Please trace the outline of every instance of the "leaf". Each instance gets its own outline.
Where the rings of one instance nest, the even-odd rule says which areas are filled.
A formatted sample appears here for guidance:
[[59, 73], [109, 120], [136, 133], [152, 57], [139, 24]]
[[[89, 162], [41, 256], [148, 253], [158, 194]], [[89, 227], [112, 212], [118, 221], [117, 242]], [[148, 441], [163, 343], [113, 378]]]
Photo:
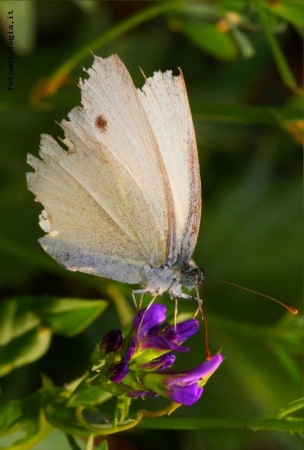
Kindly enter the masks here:
[[271, 28], [271, 16], [268, 11], [264, 7], [264, 3], [256, 2], [257, 8], [260, 14], [261, 21], [267, 41], [269, 46], [278, 70], [285, 85], [294, 91], [298, 90], [297, 86], [296, 81], [286, 59], [281, 47], [280, 47], [272, 29]]
[[103, 440], [99, 445], [96, 446], [98, 447], [95, 447], [95, 450], [108, 450], [108, 445], [107, 440]]
[[5, 346], [0, 347], [0, 377], [5, 375], [14, 369], [30, 363], [38, 359], [46, 353], [50, 345], [51, 339], [51, 334], [50, 330], [37, 327], [26, 332], [20, 336], [13, 339]]
[[107, 303], [101, 300], [84, 300], [68, 298], [64, 298], [60, 299], [51, 299], [43, 309], [44, 316], [42, 321], [44, 325], [50, 327], [54, 333], [69, 336], [74, 336], [82, 331], [105, 310]]
[[287, 1], [265, 2], [264, 7], [266, 9], [271, 13], [285, 20], [290, 23], [296, 27], [298, 27], [303, 30], [304, 24], [303, 5], [303, 1], [293, 1], [287, 0]]
[[218, 29], [214, 25], [194, 22], [190, 21], [186, 22], [185, 21], [180, 23], [180, 31], [191, 40], [200, 48], [204, 51], [217, 59], [225, 61], [234, 59], [237, 55], [237, 48], [230, 34], [223, 32]]
[[42, 97], [54, 95], [74, 68], [78, 66], [89, 53], [88, 48], [92, 52], [99, 50], [99, 49], [138, 26], [150, 20], [171, 10], [179, 9], [181, 5], [181, 1], [169, 1], [167, 2], [158, 2], [145, 9], [144, 9], [120, 22], [114, 27], [110, 28], [107, 32], [103, 33], [91, 42], [85, 44], [78, 52], [74, 54], [64, 63], [46, 80], [42, 80], [34, 89], [31, 100], [34, 104], [39, 102]]
[[23, 415], [21, 402], [17, 400], [13, 400], [6, 404], [7, 405], [2, 405], [0, 409], [0, 435], [5, 435], [13, 432], [18, 429], [22, 420]]
[[13, 441], [9, 447], [3, 447], [12, 450], [27, 450], [32, 448], [40, 441], [45, 438], [54, 431], [53, 427], [47, 423], [41, 411], [41, 397], [40, 393], [36, 393], [21, 400], [14, 400], [1, 407], [0, 412], [0, 435], [5, 436], [22, 430], [22, 437], [20, 438], [20, 433], [17, 434], [17, 440]]
[[14, 298], [3, 301], [0, 305], [0, 346], [4, 346], [17, 337], [21, 336], [34, 328], [36, 328], [40, 323], [39, 317], [29, 308], [28, 309], [24, 303], [24, 297], [20, 297], [19, 300]]
[[97, 11], [98, 7], [98, 5], [96, 2], [96, 0], [84, 0], [86, 1], [80, 0], [74, 0], [74, 3], [86, 14], [91, 14]]
[[218, 104], [192, 101], [191, 104], [191, 109], [194, 117], [203, 120], [207, 120], [231, 123], [256, 124], [265, 124], [279, 127], [291, 133], [295, 139], [301, 142], [300, 139], [303, 128], [303, 113], [302, 109], [292, 108], [294, 109], [282, 108], [265, 108], [253, 106], [228, 104]]
[[[2, 0], [0, 3], [0, 16], [2, 16], [6, 24], [8, 13], [12, 9], [12, 23], [8, 22], [8, 25], [12, 25], [13, 29], [8, 31], [13, 31], [14, 41], [14, 52], [21, 55], [25, 55], [31, 53], [34, 47], [35, 32], [36, 30], [35, 2], [19, 1], [12, 4], [11, 2]], [[23, 20], [18, 20], [19, 16]], [[5, 29], [5, 36], [7, 37], [6, 31]]]
[[254, 47], [246, 35], [236, 26], [232, 23], [230, 23], [230, 27], [232, 35], [234, 38], [244, 58], [251, 58], [255, 53]]
[[50, 345], [52, 333], [56, 333], [68, 336], [73, 336], [84, 330], [99, 315], [105, 310], [107, 303], [101, 300], [90, 300], [72, 299], [66, 298], [60, 299], [52, 297], [40, 297], [20, 296], [3, 301], [0, 305], [0, 376], [5, 375], [15, 368], [28, 364], [38, 359], [45, 354]]

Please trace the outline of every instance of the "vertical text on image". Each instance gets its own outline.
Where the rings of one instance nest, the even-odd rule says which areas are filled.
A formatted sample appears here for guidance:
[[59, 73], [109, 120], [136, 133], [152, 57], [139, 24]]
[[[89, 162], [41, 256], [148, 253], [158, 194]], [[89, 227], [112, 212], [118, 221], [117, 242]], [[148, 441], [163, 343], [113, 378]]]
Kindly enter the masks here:
[[8, 62], [8, 79], [7, 90], [11, 91], [13, 90], [14, 78], [14, 54], [13, 50], [14, 32], [13, 10], [7, 12], [7, 19], [9, 19], [8, 30], [7, 32], [8, 36], [8, 58], [7, 56]]

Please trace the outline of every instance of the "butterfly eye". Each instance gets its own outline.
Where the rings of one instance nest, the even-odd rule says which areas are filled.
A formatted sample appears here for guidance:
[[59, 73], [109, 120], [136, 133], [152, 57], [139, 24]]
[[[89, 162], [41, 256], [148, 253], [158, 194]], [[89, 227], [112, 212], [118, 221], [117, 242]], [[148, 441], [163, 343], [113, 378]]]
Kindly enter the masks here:
[[201, 284], [202, 284], [204, 277], [204, 271], [200, 268], [196, 267], [198, 268], [192, 268], [182, 273], [181, 281], [184, 286], [189, 287], [197, 286]]

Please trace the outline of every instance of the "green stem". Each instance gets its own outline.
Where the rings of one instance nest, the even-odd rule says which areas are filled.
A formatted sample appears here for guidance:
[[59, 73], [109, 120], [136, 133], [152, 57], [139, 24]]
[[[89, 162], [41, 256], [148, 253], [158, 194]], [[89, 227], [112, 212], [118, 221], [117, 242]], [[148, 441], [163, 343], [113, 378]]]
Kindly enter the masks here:
[[296, 93], [298, 93], [298, 88], [293, 74], [290, 69], [284, 54], [278, 43], [278, 42], [270, 28], [269, 22], [267, 16], [268, 12], [264, 9], [263, 4], [258, 1], [254, 3], [260, 15], [262, 25], [264, 30], [265, 36], [267, 40], [274, 59], [278, 70], [285, 85], [291, 89]]
[[277, 413], [271, 416], [267, 416], [270, 418], [270, 417], [273, 418], [280, 419], [294, 412], [304, 408], [304, 398], [300, 398], [302, 399], [298, 399], [291, 403], [286, 406], [282, 407]]
[[[87, 57], [90, 51], [93, 52], [117, 38], [119, 37], [128, 31], [145, 22], [157, 16], [170, 10], [177, 9], [185, 3], [185, 0], [178, 0], [180, 1], [166, 2], [157, 2], [150, 7], [127, 19], [100, 36], [86, 45], [63, 64], [50, 78], [47, 82], [42, 92], [42, 95], [53, 95], [58, 89], [67, 76], [74, 68], [78, 66], [83, 59]], [[38, 86], [37, 91], [35, 91], [32, 99], [33, 101], [37, 100], [41, 96], [41, 92]]]
[[163, 420], [159, 419], [143, 417], [142, 421], [138, 425], [137, 427], [153, 429], [186, 429], [190, 430], [209, 429], [221, 429], [242, 430], [263, 431], [261, 430], [287, 432], [296, 433], [303, 433], [303, 420], [297, 418], [283, 419], [285, 420], [263, 418], [259, 419], [246, 419], [214, 418], [192, 418], [186, 420], [182, 418], [174, 418], [170, 417]]

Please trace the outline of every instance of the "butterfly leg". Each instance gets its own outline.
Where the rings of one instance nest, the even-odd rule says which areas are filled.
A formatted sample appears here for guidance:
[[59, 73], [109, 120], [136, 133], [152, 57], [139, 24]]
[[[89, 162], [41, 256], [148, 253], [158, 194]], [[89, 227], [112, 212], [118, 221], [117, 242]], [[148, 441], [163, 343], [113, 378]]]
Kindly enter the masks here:
[[152, 305], [159, 294], [157, 292], [152, 298], [150, 301], [143, 314], [140, 322], [138, 326], [138, 330], [139, 330], [141, 326], [145, 316], [148, 310]]
[[197, 309], [194, 315], [195, 318], [199, 312], [201, 316], [201, 320], [203, 320], [203, 318], [202, 299], [200, 299], [198, 287], [194, 288], [196, 289], [196, 293], [197, 297], [196, 298], [198, 305]]
[[187, 300], [196, 301], [198, 306], [195, 312], [194, 316], [195, 318], [199, 311], [200, 312], [203, 319], [202, 304], [202, 299], [199, 298], [199, 294], [197, 289], [197, 297], [182, 293], [179, 294], [179, 297]]
[[175, 304], [174, 313], [174, 328], [176, 329], [177, 318], [178, 310], [178, 299], [176, 296], [174, 299]]
[[[132, 292], [132, 296], [135, 307], [138, 312], [140, 310], [142, 305], [144, 293], [145, 294], [149, 292], [147, 289], [142, 289], [140, 290], [133, 290]], [[140, 300], [138, 306], [136, 299], [135, 294], [141, 294]]]

